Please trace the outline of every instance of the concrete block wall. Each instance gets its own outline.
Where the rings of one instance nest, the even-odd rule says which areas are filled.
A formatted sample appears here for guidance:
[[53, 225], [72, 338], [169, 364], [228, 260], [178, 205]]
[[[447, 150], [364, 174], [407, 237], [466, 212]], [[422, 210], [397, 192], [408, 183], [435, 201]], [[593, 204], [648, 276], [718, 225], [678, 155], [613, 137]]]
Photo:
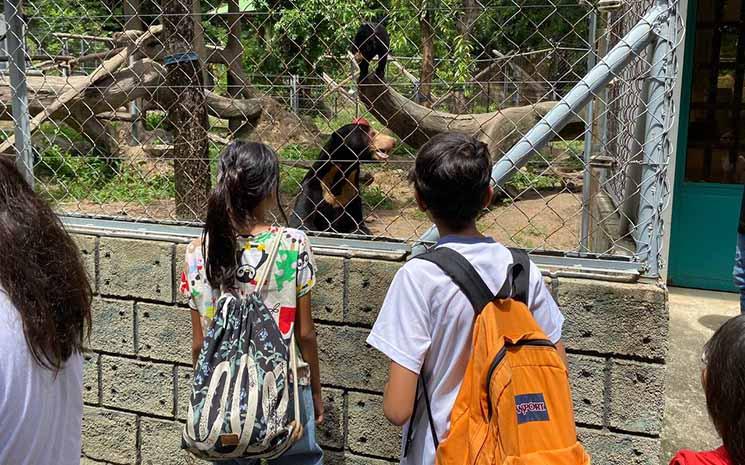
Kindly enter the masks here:
[[[180, 449], [180, 435], [190, 388], [190, 316], [177, 287], [185, 245], [170, 242], [75, 235], [95, 287], [94, 326], [90, 352], [85, 355], [84, 395], [85, 407], [83, 430], [82, 463], [163, 465], [192, 463]], [[666, 291], [648, 283], [624, 284], [584, 279], [546, 278], [566, 316], [564, 339], [568, 347], [575, 408], [580, 437], [598, 465], [659, 465], [668, 323]], [[393, 275], [401, 264], [396, 262], [317, 255], [320, 276], [313, 297], [313, 309], [317, 325], [327, 418], [317, 437], [326, 451], [326, 463], [334, 465], [381, 465], [397, 461], [400, 445], [400, 429], [389, 425], [382, 414], [382, 393], [388, 361], [364, 342]]]

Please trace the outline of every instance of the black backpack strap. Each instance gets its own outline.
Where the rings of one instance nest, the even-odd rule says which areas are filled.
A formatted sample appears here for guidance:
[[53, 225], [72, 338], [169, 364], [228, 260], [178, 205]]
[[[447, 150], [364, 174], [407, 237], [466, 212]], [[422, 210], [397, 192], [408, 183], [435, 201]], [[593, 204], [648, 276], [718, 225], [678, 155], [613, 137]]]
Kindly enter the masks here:
[[530, 260], [528, 254], [523, 249], [510, 249], [514, 263], [508, 266], [507, 275], [504, 284], [498, 293], [496, 297], [500, 299], [512, 298], [529, 306], [530, 278]]
[[[428, 417], [428, 421], [430, 426], [430, 430], [435, 448], [436, 450], [439, 446], [439, 441], [434, 424], [431, 407], [430, 399], [427, 390], [426, 383], [422, 374], [419, 375], [416, 392], [418, 393], [421, 386]], [[407, 457], [413, 437], [415, 431], [414, 424], [416, 420], [417, 407], [419, 403], [419, 399], [415, 399], [408, 430], [405, 440], [404, 452], [403, 456]]]
[[488, 302], [492, 301], [495, 296], [483, 280], [470, 262], [458, 252], [448, 247], [439, 247], [430, 252], [416, 256], [415, 258], [425, 260], [435, 264], [450, 277], [466, 296], [472, 305], [477, 316]]
[[[414, 258], [428, 261], [438, 266], [458, 286], [468, 299], [472, 306], [477, 316], [488, 302], [494, 300], [494, 295], [468, 260], [455, 250], [445, 247], [440, 247], [423, 254], [419, 255]], [[421, 387], [422, 394], [427, 412], [428, 420], [435, 448], [439, 447], [439, 442], [432, 414], [430, 399], [424, 376], [420, 374], [417, 386], [417, 395]], [[408, 456], [409, 450], [413, 437], [419, 398], [416, 398], [414, 404], [407, 436], [405, 440], [404, 451], [404, 457]]]

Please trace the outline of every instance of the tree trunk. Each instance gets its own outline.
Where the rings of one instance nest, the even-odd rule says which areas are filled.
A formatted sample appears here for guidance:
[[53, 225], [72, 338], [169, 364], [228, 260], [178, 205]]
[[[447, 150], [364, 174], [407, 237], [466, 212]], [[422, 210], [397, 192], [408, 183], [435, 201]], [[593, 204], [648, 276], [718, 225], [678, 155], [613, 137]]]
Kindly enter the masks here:
[[[140, 0], [123, 0], [123, 10], [125, 17], [124, 31], [132, 30], [143, 31], [145, 28], [140, 13], [141, 7]], [[131, 132], [131, 142], [135, 145], [139, 143], [144, 130], [142, 122], [147, 117], [142, 111], [145, 102], [142, 99], [134, 100], [130, 103], [130, 112], [135, 120], [130, 124]], [[137, 51], [130, 55], [129, 61], [130, 66], [140, 55]]]
[[[183, 60], [167, 65], [166, 84], [167, 89], [166, 108], [169, 122], [174, 129], [174, 137], [173, 142], [176, 214], [179, 219], [195, 220], [204, 219], [211, 184], [211, 177], [208, 153], [207, 124], [208, 125], [206, 101], [203, 85], [201, 61], [198, 59], [189, 61]], [[168, 54], [174, 56], [194, 51], [195, 27], [191, 0], [161, 0], [165, 41]]]
[[[479, 14], [479, 4], [477, 0], [462, 0], [462, 12], [458, 15], [456, 23], [456, 29], [462, 41], [466, 42], [471, 40], [471, 33]], [[452, 111], [457, 114], [467, 113], [467, 103], [465, 95], [465, 88], [458, 84], [458, 88], [453, 93], [453, 100]]]
[[123, 0], [123, 10], [125, 18], [124, 30], [134, 30], [141, 31], [145, 29], [144, 25], [140, 16], [140, 0]]
[[[88, 87], [59, 110], [53, 113], [50, 118], [56, 121], [66, 121], [71, 116], [82, 121], [124, 106], [134, 99], [144, 99], [148, 105], [144, 108], [167, 109], [172, 96], [165, 83], [166, 70], [163, 65], [148, 59], [136, 61], [131, 67], [124, 68], [97, 81], [95, 86]], [[53, 104], [60, 94], [86, 80], [87, 76], [73, 76], [66, 78], [58, 76], [28, 76], [27, 81], [29, 93], [29, 113], [36, 115]], [[220, 119], [245, 118], [250, 120], [259, 118], [262, 111], [262, 99], [257, 98], [245, 99], [231, 99], [206, 90], [205, 94], [208, 114]], [[12, 104], [10, 82], [0, 74], [0, 119], [10, 121]]]
[[[246, 98], [254, 97], [254, 93], [249, 91], [248, 80], [243, 68], [244, 48], [243, 44], [241, 40], [243, 16], [239, 9], [239, 5], [238, 0], [228, 0], [228, 36], [225, 51], [226, 64], [228, 69], [227, 76], [227, 92], [229, 97], [236, 99], [241, 97]], [[233, 138], [247, 136], [251, 131], [254, 125], [246, 123], [246, 118], [234, 118], [229, 120], [229, 127], [230, 133]]]
[[434, 32], [433, 28], [434, 18], [434, 10], [428, 4], [428, 0], [422, 0], [422, 8], [419, 17], [421, 40], [421, 49], [422, 59], [420, 75], [420, 80], [417, 99], [421, 100], [421, 104], [429, 108], [432, 104], [432, 83], [434, 75]]
[[194, 27], [194, 36], [192, 41], [193, 49], [199, 56], [202, 73], [202, 84], [206, 83], [209, 79], [207, 67], [206, 68], [207, 55], [205, 42], [204, 29], [202, 24], [201, 7], [201, 0], [192, 0], [192, 7], [191, 11]]

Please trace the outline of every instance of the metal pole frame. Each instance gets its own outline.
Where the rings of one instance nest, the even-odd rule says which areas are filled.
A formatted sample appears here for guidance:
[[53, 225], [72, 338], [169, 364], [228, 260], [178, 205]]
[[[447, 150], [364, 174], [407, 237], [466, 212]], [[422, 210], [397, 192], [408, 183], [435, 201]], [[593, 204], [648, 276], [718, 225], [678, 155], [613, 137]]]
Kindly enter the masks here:
[[[668, 35], [672, 30], [670, 23], [672, 16], [671, 0], [657, 0], [655, 4], [642, 18], [575, 87], [497, 162], [492, 171], [492, 185], [499, 189], [544, 146], [551, 140], [602, 90], [651, 43], [659, 38], [654, 54], [654, 58], [665, 57], [671, 49]], [[660, 163], [656, 158], [666, 153], [661, 149], [665, 128], [663, 124], [665, 108], [664, 103], [649, 107], [656, 115], [648, 119], [645, 146], [645, 170], [643, 174], [642, 197], [646, 191], [653, 195], [646, 195], [648, 202], [642, 201], [640, 208], [640, 225], [644, 226], [645, 234], [640, 235], [640, 239], [646, 240], [647, 247], [637, 251], [638, 259], [645, 260], [654, 255], [653, 261], [646, 269], [647, 274], [654, 276], [657, 272], [661, 224], [660, 205], [665, 199], [661, 194], [662, 189], [655, 188], [659, 182], [664, 182], [664, 170], [659, 173]], [[652, 61], [654, 67], [650, 77], [657, 84], [650, 87], [650, 97], [664, 94], [665, 87], [666, 59]], [[425, 252], [430, 245], [440, 237], [437, 229], [433, 224], [412, 247], [412, 256]], [[658, 136], [658, 143], [650, 142], [649, 136]], [[644, 224], [642, 210], [648, 218]]]
[[4, 0], [4, 15], [7, 26], [6, 42], [10, 58], [9, 67], [11, 94], [12, 115], [15, 126], [15, 140], [16, 164], [28, 183], [33, 187], [34, 183], [33, 167], [34, 163], [31, 143], [30, 124], [27, 95], [26, 70], [26, 56], [24, 36], [25, 27], [22, 10], [22, 0]]
[[670, 143], [668, 135], [672, 119], [671, 95], [672, 91], [672, 78], [671, 74], [674, 70], [673, 43], [673, 9], [672, 0], [656, 0], [656, 8], [664, 8], [669, 12], [664, 21], [657, 25], [655, 29], [656, 38], [651, 59], [651, 71], [649, 77], [648, 93], [646, 98], [647, 110], [643, 150], [641, 183], [639, 197], [639, 215], [635, 232], [635, 237], [637, 245], [636, 258], [643, 265], [642, 270], [645, 275], [652, 277], [660, 277], [663, 227], [663, 212], [669, 197], [666, 168], [670, 152]]
[[[582, 193], [583, 197], [581, 226], [580, 233], [580, 252], [589, 252], [590, 215], [591, 175], [590, 164], [593, 150], [594, 106], [594, 98], [587, 104], [587, 116], [583, 154], [584, 167]], [[594, 68], [597, 62], [597, 51], [596, 47], [597, 33], [597, 21], [598, 17], [597, 10], [593, 7], [589, 17], [589, 36], [590, 52], [587, 59], [588, 68], [588, 72]]]

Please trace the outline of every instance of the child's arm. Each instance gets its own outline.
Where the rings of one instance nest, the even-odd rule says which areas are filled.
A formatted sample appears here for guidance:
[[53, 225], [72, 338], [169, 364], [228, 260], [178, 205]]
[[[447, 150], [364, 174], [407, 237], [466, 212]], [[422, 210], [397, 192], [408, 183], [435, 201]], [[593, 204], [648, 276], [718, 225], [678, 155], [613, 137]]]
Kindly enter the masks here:
[[311, 313], [311, 295], [310, 291], [297, 299], [297, 311], [295, 325], [295, 337], [300, 348], [304, 361], [310, 366], [310, 378], [314, 404], [316, 423], [322, 423], [324, 414], [324, 408], [321, 390], [320, 374], [316, 333], [313, 320]]
[[529, 301], [529, 307], [536, 321], [549, 339], [554, 343], [557, 351], [564, 363], [568, 368], [568, 363], [565, 346], [561, 338], [564, 319], [561, 311], [551, 293], [545, 284], [539, 268], [531, 260], [530, 265], [530, 279], [531, 285]]
[[557, 351], [564, 363], [567, 367], [568, 369], [568, 362], [565, 345], [564, 344], [560, 339], [555, 345]]
[[201, 350], [203, 342], [203, 335], [201, 323], [201, 318], [199, 312], [196, 310], [191, 310], [192, 334], [192, 353], [193, 365], [196, 366], [197, 360]]
[[385, 387], [384, 394], [384, 413], [387, 419], [393, 424], [397, 426], [402, 426], [408, 421], [412, 414], [416, 393], [418, 378], [417, 374], [400, 365], [395, 362], [390, 362], [389, 379]]

